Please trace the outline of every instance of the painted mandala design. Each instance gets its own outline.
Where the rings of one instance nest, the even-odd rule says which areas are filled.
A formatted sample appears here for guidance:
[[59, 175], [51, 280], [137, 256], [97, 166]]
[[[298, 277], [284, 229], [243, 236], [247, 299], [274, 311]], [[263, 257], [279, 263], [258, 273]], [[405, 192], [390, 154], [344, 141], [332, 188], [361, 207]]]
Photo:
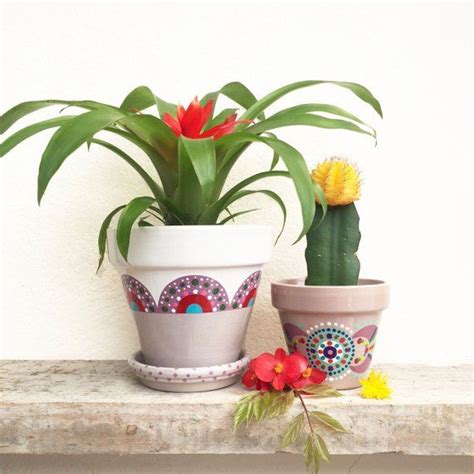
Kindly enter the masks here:
[[245, 280], [241, 285], [233, 297], [231, 305], [232, 309], [236, 309], [248, 307], [252, 307], [255, 301], [256, 296], [258, 287], [260, 282], [261, 272], [257, 271], [248, 276]]
[[229, 309], [229, 299], [226, 291], [219, 282], [209, 277], [202, 275], [189, 275], [178, 278], [167, 285], [160, 295], [158, 307], [158, 312], [163, 313], [176, 313], [180, 314], [184, 313], [193, 314], [214, 312]]
[[330, 381], [343, 378], [350, 372], [361, 374], [367, 371], [371, 363], [377, 331], [377, 325], [368, 325], [354, 333], [349, 327], [336, 323], [328, 322], [304, 331], [304, 327], [299, 327], [290, 323], [285, 323], [283, 327], [288, 346], [291, 351], [297, 351], [306, 355], [311, 365], [326, 372]]
[[133, 311], [153, 313], [157, 311], [157, 306], [154, 299], [146, 287], [138, 280], [128, 275], [122, 275], [122, 282], [129, 306]]
[[355, 344], [349, 333], [344, 328], [332, 327], [323, 327], [312, 332], [308, 338], [306, 344], [306, 349], [308, 360], [312, 366], [325, 371], [329, 377], [339, 376], [348, 370], [355, 354]]

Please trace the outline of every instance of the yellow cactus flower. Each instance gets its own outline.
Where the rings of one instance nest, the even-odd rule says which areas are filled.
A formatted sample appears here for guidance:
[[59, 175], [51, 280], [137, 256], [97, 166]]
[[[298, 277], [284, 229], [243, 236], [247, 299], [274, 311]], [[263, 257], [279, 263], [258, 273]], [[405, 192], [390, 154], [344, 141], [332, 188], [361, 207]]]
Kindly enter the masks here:
[[362, 386], [360, 395], [364, 398], [380, 399], [390, 399], [393, 391], [388, 385], [388, 377], [380, 371], [371, 370], [367, 378], [359, 380]]
[[324, 161], [315, 167], [311, 174], [313, 181], [319, 184], [324, 193], [328, 206], [347, 205], [360, 198], [360, 176], [357, 168], [344, 159], [335, 157]]

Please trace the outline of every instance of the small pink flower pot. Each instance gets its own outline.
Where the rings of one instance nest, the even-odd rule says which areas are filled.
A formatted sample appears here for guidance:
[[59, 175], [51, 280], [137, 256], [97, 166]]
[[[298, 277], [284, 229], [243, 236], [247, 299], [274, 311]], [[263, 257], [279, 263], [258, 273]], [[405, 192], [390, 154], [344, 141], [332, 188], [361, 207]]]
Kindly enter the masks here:
[[360, 387], [359, 380], [367, 375], [371, 365], [376, 339], [383, 309], [387, 308], [389, 301], [389, 285], [382, 281], [361, 279], [358, 286], [304, 286], [304, 279], [290, 279], [272, 284], [272, 305], [278, 309], [285, 337], [290, 351], [297, 351], [307, 357], [312, 367], [325, 371], [327, 375], [327, 383], [337, 389], [348, 389]]

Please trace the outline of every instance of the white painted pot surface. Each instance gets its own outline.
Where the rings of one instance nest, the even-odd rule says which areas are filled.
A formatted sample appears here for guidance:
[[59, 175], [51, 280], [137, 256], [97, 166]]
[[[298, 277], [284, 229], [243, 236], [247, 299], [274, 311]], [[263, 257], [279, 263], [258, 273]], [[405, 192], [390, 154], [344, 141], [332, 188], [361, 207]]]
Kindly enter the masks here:
[[137, 228], [132, 230], [128, 262], [123, 259], [116, 244], [116, 230], [109, 229], [107, 239], [109, 258], [121, 275], [127, 300], [136, 322], [145, 364], [163, 367], [202, 367], [230, 363], [236, 361], [243, 349], [244, 339], [260, 279], [263, 264], [270, 260], [273, 243], [271, 228], [266, 226], [241, 225], [217, 226], [170, 226]]

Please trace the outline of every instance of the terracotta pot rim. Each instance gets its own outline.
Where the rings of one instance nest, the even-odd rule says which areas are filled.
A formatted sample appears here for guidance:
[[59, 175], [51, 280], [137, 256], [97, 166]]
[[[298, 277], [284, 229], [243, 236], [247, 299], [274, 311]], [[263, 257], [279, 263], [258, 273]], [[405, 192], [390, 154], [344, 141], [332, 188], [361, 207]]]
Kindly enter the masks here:
[[359, 279], [359, 285], [337, 286], [305, 286], [303, 277], [278, 281], [271, 284], [272, 305], [279, 310], [302, 313], [314, 314], [333, 313], [361, 313], [369, 311], [378, 311], [388, 307], [390, 288], [389, 284], [381, 280], [367, 279]]

